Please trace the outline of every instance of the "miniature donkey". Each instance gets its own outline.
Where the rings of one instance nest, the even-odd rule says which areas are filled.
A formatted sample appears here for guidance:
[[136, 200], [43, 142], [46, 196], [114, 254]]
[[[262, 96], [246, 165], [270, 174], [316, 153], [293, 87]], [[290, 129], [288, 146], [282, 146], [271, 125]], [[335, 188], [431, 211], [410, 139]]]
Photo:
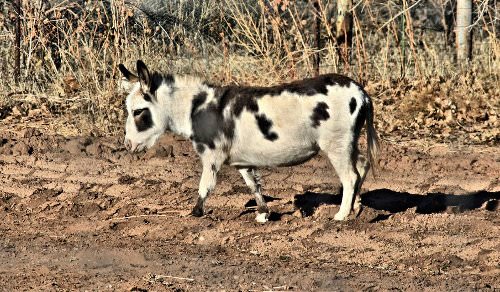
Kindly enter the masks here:
[[[331, 74], [280, 85], [268, 87], [231, 86], [220, 87], [211, 85], [197, 78], [151, 72], [140, 59], [137, 63], [137, 76], [120, 63], [119, 68], [123, 75], [122, 86], [129, 92], [126, 102], [127, 112], [125, 144], [130, 151], [141, 151], [152, 146], [165, 131], [170, 131], [189, 138], [201, 159], [203, 167], [199, 188], [199, 197], [191, 213], [198, 217], [203, 215], [205, 200], [216, 184], [216, 174], [225, 163], [236, 167], [255, 196], [257, 204], [257, 221], [266, 223], [269, 213], [267, 205], [261, 193], [259, 167], [290, 166], [300, 164], [312, 158], [321, 150], [326, 153], [337, 173], [343, 186], [342, 200], [340, 209], [333, 219], [345, 221], [353, 208], [355, 213], [359, 213], [360, 207], [359, 190], [377, 151], [377, 135], [373, 125], [373, 106], [370, 98], [359, 84], [345, 76]], [[361, 130], [366, 121], [367, 129], [367, 144], [368, 160], [359, 154], [358, 145]]]

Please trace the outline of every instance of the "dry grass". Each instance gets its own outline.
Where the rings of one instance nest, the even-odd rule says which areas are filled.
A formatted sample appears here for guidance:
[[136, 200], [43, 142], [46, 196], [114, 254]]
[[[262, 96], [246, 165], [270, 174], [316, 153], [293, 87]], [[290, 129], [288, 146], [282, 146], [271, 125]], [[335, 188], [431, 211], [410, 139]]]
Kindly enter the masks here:
[[[10, 1], [0, 0], [0, 54], [2, 58], [0, 64], [0, 124], [13, 128], [29, 126], [66, 135], [113, 134], [122, 132], [124, 119], [123, 104], [124, 95], [117, 90], [118, 73], [116, 64], [123, 63], [132, 66], [139, 57], [155, 69], [177, 73], [195, 74], [219, 83], [267, 85], [314, 75], [313, 55], [321, 55], [320, 73], [339, 72], [361, 81], [375, 100], [377, 113], [377, 126], [383, 137], [393, 136], [405, 139], [424, 138], [447, 142], [496, 144], [500, 142], [499, 121], [500, 95], [500, 47], [496, 1], [478, 1], [473, 60], [468, 67], [455, 64], [453, 45], [448, 42], [446, 31], [437, 31], [425, 21], [437, 17], [437, 24], [445, 24], [447, 0], [423, 1], [407, 11], [417, 1], [358, 1], [354, 10], [354, 30], [351, 60], [347, 65], [340, 60], [334, 34], [335, 0], [322, 0], [317, 12], [309, 1], [263, 1], [245, 2], [233, 0], [173, 1], [158, 14], [139, 5], [139, 1], [48, 1], [58, 5], [46, 6], [47, 1], [23, 1], [21, 83], [16, 85], [13, 78], [14, 34], [14, 12]], [[321, 19], [322, 48], [316, 48], [313, 30], [316, 16]]]

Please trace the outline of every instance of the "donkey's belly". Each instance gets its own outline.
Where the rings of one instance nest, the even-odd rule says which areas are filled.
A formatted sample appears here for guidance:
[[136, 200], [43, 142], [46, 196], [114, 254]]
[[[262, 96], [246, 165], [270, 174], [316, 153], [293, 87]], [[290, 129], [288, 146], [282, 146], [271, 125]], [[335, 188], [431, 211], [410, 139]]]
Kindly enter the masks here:
[[244, 147], [233, 151], [228, 164], [239, 167], [254, 167], [277, 166], [290, 166], [300, 164], [308, 160], [317, 154], [320, 149], [314, 145], [288, 145], [288, 147], [272, 147], [262, 148]]

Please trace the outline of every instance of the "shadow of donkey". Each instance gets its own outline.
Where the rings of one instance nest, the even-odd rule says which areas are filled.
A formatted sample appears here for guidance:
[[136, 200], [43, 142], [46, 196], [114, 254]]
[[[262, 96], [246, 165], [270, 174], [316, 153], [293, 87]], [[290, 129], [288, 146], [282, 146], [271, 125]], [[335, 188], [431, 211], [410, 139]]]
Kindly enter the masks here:
[[[411, 208], [416, 208], [416, 213], [423, 214], [441, 213], [452, 207], [455, 212], [460, 212], [477, 209], [483, 207], [487, 210], [493, 211], [498, 209], [500, 196], [500, 192], [493, 192], [481, 191], [473, 193], [460, 195], [437, 193], [429, 193], [426, 195], [421, 195], [404, 192], [399, 192], [388, 189], [378, 189], [361, 194], [361, 202], [363, 206], [392, 213], [396, 213], [403, 212]], [[323, 204], [330, 205], [339, 205], [341, 201], [341, 195], [337, 195], [324, 193], [316, 193], [307, 191], [303, 194], [296, 195], [294, 205], [301, 210], [303, 216], [309, 216], [313, 214], [316, 208]]]

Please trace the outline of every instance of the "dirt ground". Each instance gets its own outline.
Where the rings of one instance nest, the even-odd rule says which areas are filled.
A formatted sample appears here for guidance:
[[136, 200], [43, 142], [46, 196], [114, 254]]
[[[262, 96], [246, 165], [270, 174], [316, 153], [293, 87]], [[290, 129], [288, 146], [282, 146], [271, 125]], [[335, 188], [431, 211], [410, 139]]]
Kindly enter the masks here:
[[188, 215], [195, 202], [201, 167], [189, 141], [166, 135], [157, 146], [146, 153], [131, 155], [123, 148], [120, 137], [84, 137], [68, 138], [44, 135], [33, 129], [15, 132], [0, 128], [0, 290], [177, 291], [247, 291], [280, 290], [303, 291], [371, 290], [500, 290], [500, 147], [474, 146], [460, 147], [441, 144], [383, 142], [376, 177], [369, 175], [362, 192], [363, 210], [359, 217], [341, 223], [332, 220], [340, 204], [340, 184], [327, 160], [322, 155], [300, 166], [263, 170], [263, 188], [272, 211], [271, 221], [263, 225], [254, 221], [254, 201], [238, 172], [230, 167], [224, 167], [219, 176], [216, 191], [207, 201], [208, 216], [195, 218]]

